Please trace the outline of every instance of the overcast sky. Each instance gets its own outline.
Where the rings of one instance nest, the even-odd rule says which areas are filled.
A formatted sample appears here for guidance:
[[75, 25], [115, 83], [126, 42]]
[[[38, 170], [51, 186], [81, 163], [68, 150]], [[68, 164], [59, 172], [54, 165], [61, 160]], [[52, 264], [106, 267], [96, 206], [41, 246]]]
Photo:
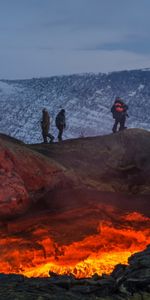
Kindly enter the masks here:
[[39, 77], [64, 74], [91, 72], [104, 72], [128, 69], [134, 69], [150, 67], [150, 0], [0, 0], [0, 78], [11, 78], [9, 79]]

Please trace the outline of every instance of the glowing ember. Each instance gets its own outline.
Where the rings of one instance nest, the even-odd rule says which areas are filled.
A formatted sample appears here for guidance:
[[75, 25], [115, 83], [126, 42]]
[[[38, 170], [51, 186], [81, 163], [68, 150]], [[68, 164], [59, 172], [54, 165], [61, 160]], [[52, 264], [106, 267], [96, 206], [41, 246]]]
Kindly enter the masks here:
[[117, 218], [117, 221], [102, 221], [97, 228], [97, 233], [95, 234], [88, 235], [81, 240], [73, 242], [68, 245], [58, 245], [50, 235], [49, 229], [41, 226], [34, 230], [31, 241], [27, 236], [23, 238], [19, 236], [3, 236], [0, 241], [1, 255], [0, 260], [1, 268], [1, 272], [6, 273], [20, 273], [30, 277], [33, 276], [48, 276], [50, 271], [60, 274], [73, 274], [77, 277], [88, 277], [96, 273], [100, 275], [103, 273], [110, 273], [117, 263], [127, 264], [128, 258], [133, 253], [143, 250], [150, 242], [150, 218], [144, 216], [135, 212], [127, 215], [123, 215]]

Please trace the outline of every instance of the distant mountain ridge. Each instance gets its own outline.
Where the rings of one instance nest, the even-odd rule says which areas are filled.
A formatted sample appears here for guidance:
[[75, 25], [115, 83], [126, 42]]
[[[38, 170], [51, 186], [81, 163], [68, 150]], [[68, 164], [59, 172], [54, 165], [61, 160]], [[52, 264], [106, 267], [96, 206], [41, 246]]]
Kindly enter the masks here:
[[114, 72], [106, 74], [101, 73], [97, 74], [90, 73], [59, 76], [55, 76], [47, 78], [36, 78], [24, 80], [0, 80], [0, 132], [7, 134], [22, 140], [27, 143], [35, 143], [42, 142], [40, 123], [42, 109], [46, 106], [52, 117], [52, 122], [51, 131], [57, 137], [57, 131], [55, 127], [55, 117], [60, 108], [66, 108], [67, 127], [63, 138], [76, 138], [82, 136], [91, 136], [111, 133], [113, 121], [110, 109], [115, 97], [118, 96], [122, 97], [129, 106], [129, 118], [127, 121], [127, 127], [138, 127], [150, 130], [150, 69], [137, 70]]

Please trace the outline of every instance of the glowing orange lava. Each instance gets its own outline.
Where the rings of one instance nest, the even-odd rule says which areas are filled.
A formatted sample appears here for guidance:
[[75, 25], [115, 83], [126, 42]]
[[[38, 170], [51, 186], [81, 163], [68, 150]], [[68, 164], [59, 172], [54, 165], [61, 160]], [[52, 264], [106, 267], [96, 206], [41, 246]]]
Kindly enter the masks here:
[[[88, 235], [81, 240], [64, 245], [58, 245], [51, 236], [51, 231], [43, 225], [41, 225], [34, 229], [34, 233], [32, 241], [27, 234], [23, 237], [17, 236], [17, 234], [13, 236], [2, 236], [0, 242], [1, 254], [0, 258], [1, 272], [6, 273], [20, 273], [29, 277], [36, 276], [48, 276], [50, 271], [60, 274], [73, 274], [78, 278], [91, 276], [95, 273], [100, 274], [105, 273], [109, 274], [117, 263], [127, 264], [129, 255], [142, 250], [150, 243], [150, 218], [144, 216], [136, 212], [134, 212], [127, 215], [122, 215], [115, 220], [107, 221], [101, 221], [97, 229], [97, 233]], [[73, 235], [75, 233], [71, 232], [69, 233]]]

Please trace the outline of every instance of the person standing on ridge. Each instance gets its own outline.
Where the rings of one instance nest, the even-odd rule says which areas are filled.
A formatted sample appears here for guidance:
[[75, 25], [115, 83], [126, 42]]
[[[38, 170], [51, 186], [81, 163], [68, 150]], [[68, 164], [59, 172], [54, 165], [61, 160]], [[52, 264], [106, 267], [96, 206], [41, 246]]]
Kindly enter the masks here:
[[114, 134], [117, 130], [118, 123], [120, 125], [119, 127], [119, 131], [126, 129], [125, 125], [126, 117], [128, 117], [127, 110], [128, 110], [128, 106], [123, 102], [121, 98], [117, 97], [116, 97], [115, 101], [112, 107], [111, 106], [111, 110], [114, 120], [115, 118], [115, 122], [112, 129], [112, 130]]
[[42, 117], [41, 124], [42, 134], [44, 142], [44, 143], [48, 143], [47, 137], [48, 138], [50, 139], [50, 143], [52, 143], [54, 139], [54, 136], [49, 133], [50, 125], [50, 117], [48, 112], [46, 108], [45, 107], [42, 111]]
[[64, 109], [61, 109], [57, 115], [55, 121], [56, 126], [59, 131], [58, 136], [58, 141], [62, 141], [62, 137], [63, 131], [64, 130], [66, 126], [66, 122], [65, 111]]

